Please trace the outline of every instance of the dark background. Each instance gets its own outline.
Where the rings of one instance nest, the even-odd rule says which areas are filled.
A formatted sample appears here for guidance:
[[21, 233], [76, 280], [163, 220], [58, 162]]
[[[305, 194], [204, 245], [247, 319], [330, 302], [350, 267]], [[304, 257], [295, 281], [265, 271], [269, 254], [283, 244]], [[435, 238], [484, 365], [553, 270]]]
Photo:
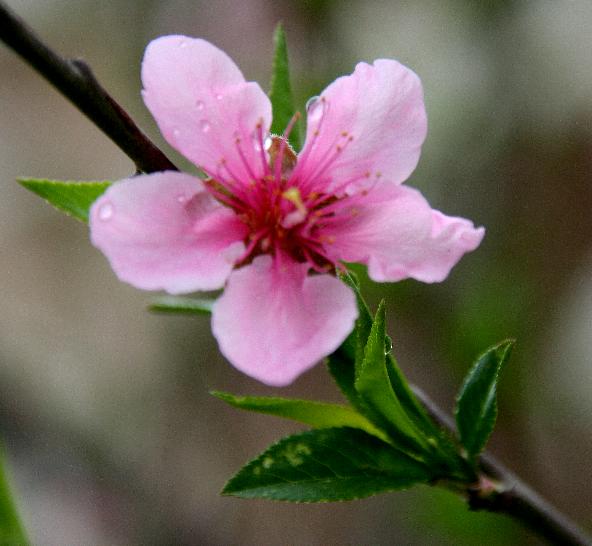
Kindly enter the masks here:
[[[592, 434], [592, 359], [589, 348], [592, 325], [592, 4], [589, 0], [473, 1], [466, 0], [388, 1], [166, 1], [14, 0], [10, 3], [59, 53], [86, 58], [103, 84], [159, 143], [163, 143], [140, 98], [139, 67], [145, 45], [160, 34], [182, 33], [211, 40], [235, 59], [247, 77], [267, 87], [272, 55], [271, 35], [276, 22], [283, 20], [289, 41], [294, 85], [300, 105], [339, 75], [352, 72], [356, 61], [395, 57], [415, 70], [423, 79], [430, 128], [420, 165], [409, 181], [446, 213], [465, 216], [488, 229], [481, 248], [461, 261], [445, 284], [425, 285], [410, 280], [396, 285], [365, 285], [371, 303], [386, 296], [395, 354], [406, 374], [448, 410], [471, 360], [488, 345], [511, 335], [519, 341], [500, 384], [500, 418], [490, 449], [547, 497], [585, 525], [592, 528]], [[454, 495], [425, 487], [357, 502], [325, 505], [295, 505], [222, 498], [217, 494], [231, 473], [277, 438], [300, 427], [270, 417], [240, 412], [207, 395], [209, 390], [340, 400], [322, 364], [285, 389], [267, 388], [238, 373], [219, 355], [206, 318], [155, 316], [143, 310], [151, 296], [118, 282], [102, 255], [89, 244], [87, 227], [55, 211], [14, 183], [18, 175], [66, 179], [120, 179], [134, 171], [131, 162], [98, 130], [5, 47], [0, 47], [0, 425], [22, 515], [35, 545], [182, 545], [539, 544], [532, 536], [504, 517], [470, 513]], [[162, 144], [178, 164], [187, 165]]]

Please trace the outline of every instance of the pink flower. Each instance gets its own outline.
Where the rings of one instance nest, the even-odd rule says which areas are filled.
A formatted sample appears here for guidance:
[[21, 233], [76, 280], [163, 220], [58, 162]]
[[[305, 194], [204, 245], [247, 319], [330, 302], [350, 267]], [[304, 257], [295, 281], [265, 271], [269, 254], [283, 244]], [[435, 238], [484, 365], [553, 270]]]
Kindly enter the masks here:
[[143, 98], [168, 142], [209, 176], [205, 181], [187, 174], [168, 172], [137, 176], [116, 183], [92, 205], [90, 221], [92, 242], [106, 255], [119, 278], [139, 288], [178, 294], [226, 287], [213, 309], [212, 328], [223, 354], [239, 370], [269, 385], [286, 385], [340, 345], [352, 329], [358, 313], [353, 292], [334, 275], [344, 261], [365, 263], [374, 281], [396, 281], [410, 277], [426, 282], [443, 281], [464, 253], [476, 249], [485, 233], [467, 220], [435, 212], [418, 191], [401, 185], [415, 168], [426, 133], [426, 119], [420, 81], [412, 71], [393, 60], [378, 60], [372, 65], [360, 62], [352, 75], [336, 79], [308, 109], [306, 142], [297, 158], [282, 136], [270, 136], [271, 103], [257, 83], [246, 82], [240, 70], [226, 54], [204, 40], [168, 35], [149, 43], [142, 66]]

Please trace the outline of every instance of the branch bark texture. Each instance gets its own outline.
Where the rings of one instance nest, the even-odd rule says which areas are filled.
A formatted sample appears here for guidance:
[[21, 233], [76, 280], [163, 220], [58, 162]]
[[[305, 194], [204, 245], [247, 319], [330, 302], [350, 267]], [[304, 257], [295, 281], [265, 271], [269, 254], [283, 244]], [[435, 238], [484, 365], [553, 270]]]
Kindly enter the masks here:
[[168, 170], [178, 170], [166, 156], [141, 130], [124, 110], [97, 81], [90, 68], [84, 61], [77, 59], [72, 60], [63, 58], [43, 43], [28, 26], [0, 0], [0, 38], [24, 60], [55, 87], [60, 93], [66, 97], [118, 146], [134, 163], [138, 171], [147, 173]]
[[[506, 514], [521, 522], [531, 530], [552, 544], [567, 546], [592, 546], [592, 539], [576, 524], [550, 504], [489, 453], [483, 453], [479, 461], [482, 472], [480, 481], [467, 491], [467, 499], [471, 510], [485, 510], [490, 512]], [[435, 421], [453, 433], [456, 429], [453, 419], [430, 399], [422, 390], [414, 386], [413, 391]]]

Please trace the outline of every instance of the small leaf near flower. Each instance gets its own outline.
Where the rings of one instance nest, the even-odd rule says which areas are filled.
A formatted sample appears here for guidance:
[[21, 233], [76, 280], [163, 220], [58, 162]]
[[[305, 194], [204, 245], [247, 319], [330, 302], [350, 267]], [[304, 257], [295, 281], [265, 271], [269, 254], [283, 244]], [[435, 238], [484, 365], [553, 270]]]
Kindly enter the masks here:
[[73, 217], [86, 223], [88, 222], [89, 209], [94, 201], [101, 196], [112, 183], [107, 181], [94, 182], [64, 181], [29, 178], [19, 178], [18, 181], [22, 186], [45, 199], [49, 203], [59, 210]]
[[457, 399], [457, 404], [455, 413], [458, 430], [461, 442], [466, 450], [469, 460], [474, 459], [485, 446], [494, 427], [497, 416], [497, 385], [500, 371], [509, 357], [514, 344], [514, 340], [507, 340], [493, 346], [478, 358], [466, 377]]

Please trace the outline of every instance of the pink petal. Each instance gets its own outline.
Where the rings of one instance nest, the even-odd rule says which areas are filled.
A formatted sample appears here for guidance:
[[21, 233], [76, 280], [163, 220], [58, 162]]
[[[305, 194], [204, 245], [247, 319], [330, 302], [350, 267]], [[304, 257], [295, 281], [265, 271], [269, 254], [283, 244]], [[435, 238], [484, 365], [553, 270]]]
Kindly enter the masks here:
[[417, 190], [404, 186], [395, 186], [383, 183], [375, 187], [365, 198], [359, 194], [349, 197], [353, 204], [342, 211], [343, 219], [324, 229], [322, 234], [333, 243], [326, 246], [334, 259], [367, 264], [369, 276], [374, 280], [394, 282], [411, 277], [427, 283], [444, 281], [452, 268], [464, 254], [477, 248], [484, 235], [484, 228], [475, 228], [471, 221], [457, 217], [450, 217], [430, 208], [429, 204]]
[[256, 258], [253, 263], [232, 273], [224, 293], [214, 306], [212, 321], [213, 332], [225, 357], [239, 370], [269, 385], [278, 386], [286, 385], [327, 355], [336, 350], [353, 328], [358, 312], [353, 292], [336, 278], [328, 275], [307, 276], [308, 265], [292, 262], [279, 264], [267, 255]]
[[113, 185], [93, 205], [90, 212], [91, 241], [107, 256], [114, 271], [120, 279], [142, 289], [151, 290], [163, 289], [172, 294], [185, 293], [198, 290], [210, 290], [222, 287], [236, 260], [246, 249], [242, 241], [247, 234], [246, 225], [229, 209], [223, 207], [208, 194], [199, 178], [176, 172], [163, 172], [126, 179]]
[[349, 181], [359, 184], [382, 177], [394, 183], [400, 183], [407, 179], [416, 166], [427, 131], [427, 123], [421, 83], [417, 75], [409, 69], [396, 61], [382, 59], [375, 61], [373, 65], [359, 62], [353, 74], [339, 78], [325, 89], [318, 100], [309, 108], [306, 143], [299, 157], [299, 173], [303, 180], [319, 180], [327, 187], [338, 188]]
[[142, 65], [143, 97], [147, 106], [156, 120], [163, 135], [172, 146], [197, 165], [221, 181], [227, 178], [247, 182], [255, 176], [261, 175], [263, 170], [257, 126], [261, 123], [263, 134], [268, 131], [271, 121], [271, 103], [257, 83], [245, 81], [241, 72], [231, 59], [222, 51], [206, 41], [182, 36], [164, 36], [151, 42], [147, 48]]

